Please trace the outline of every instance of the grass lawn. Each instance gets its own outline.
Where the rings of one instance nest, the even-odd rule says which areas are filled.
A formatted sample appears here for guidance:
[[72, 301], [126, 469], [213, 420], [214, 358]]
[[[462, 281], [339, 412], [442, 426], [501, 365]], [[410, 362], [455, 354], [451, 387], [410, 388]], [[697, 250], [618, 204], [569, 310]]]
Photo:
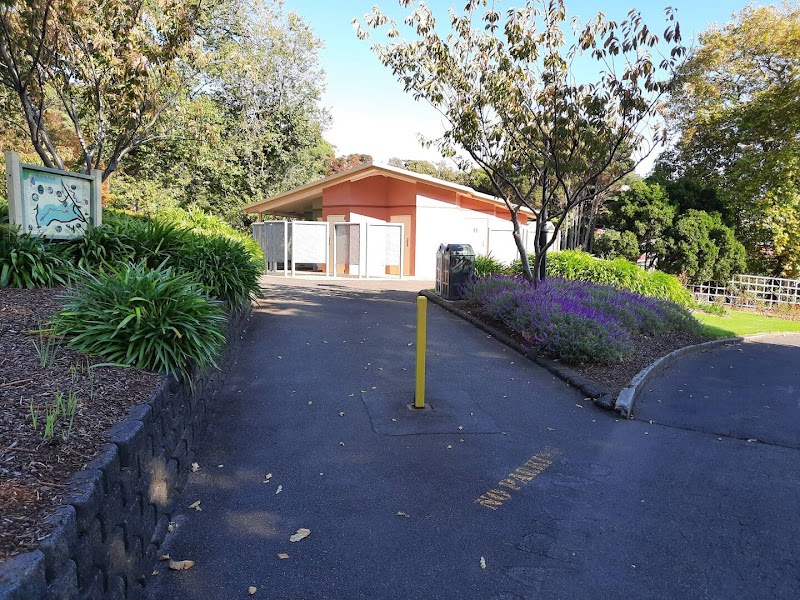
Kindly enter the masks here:
[[783, 332], [800, 332], [800, 321], [785, 320], [759, 315], [754, 313], [737, 311], [729, 311], [727, 315], [722, 317], [703, 313], [695, 313], [696, 318], [702, 323], [707, 334], [717, 338], [750, 335], [760, 333]]

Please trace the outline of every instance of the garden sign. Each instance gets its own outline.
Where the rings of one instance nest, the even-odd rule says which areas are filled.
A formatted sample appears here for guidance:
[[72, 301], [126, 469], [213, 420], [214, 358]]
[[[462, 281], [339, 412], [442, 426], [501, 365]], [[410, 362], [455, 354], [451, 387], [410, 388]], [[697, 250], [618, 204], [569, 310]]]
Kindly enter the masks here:
[[70, 239], [82, 237], [91, 225], [100, 225], [102, 221], [101, 190], [101, 172], [95, 169], [91, 175], [87, 175], [21, 163], [17, 153], [7, 151], [5, 155], [10, 224], [19, 226], [20, 232], [55, 239]]

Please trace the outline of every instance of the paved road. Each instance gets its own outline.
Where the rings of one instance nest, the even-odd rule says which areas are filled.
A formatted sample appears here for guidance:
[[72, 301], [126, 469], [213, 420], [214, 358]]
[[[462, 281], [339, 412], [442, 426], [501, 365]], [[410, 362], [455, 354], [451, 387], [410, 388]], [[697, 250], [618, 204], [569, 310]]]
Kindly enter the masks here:
[[633, 412], [636, 418], [676, 427], [800, 449], [800, 334], [763, 336], [713, 349], [681, 359], [649, 382], [645, 391], [637, 397]]
[[[800, 550], [798, 543], [799, 451], [639, 421], [621, 421], [595, 407], [562, 382], [449, 313], [430, 306], [428, 378], [430, 413], [406, 410], [413, 388], [414, 293], [406, 291], [364, 290], [267, 281], [266, 296], [245, 333], [240, 358], [222, 392], [194, 473], [181, 499], [176, 531], [168, 536], [166, 548], [173, 558], [196, 560], [194, 570], [168, 573], [162, 563], [146, 589], [150, 599], [246, 599], [248, 586], [257, 586], [256, 598], [289, 599], [638, 598], [796, 598], [800, 587]], [[287, 538], [301, 527], [311, 529], [310, 537], [292, 544]], [[200, 499], [202, 513], [185, 508]]]

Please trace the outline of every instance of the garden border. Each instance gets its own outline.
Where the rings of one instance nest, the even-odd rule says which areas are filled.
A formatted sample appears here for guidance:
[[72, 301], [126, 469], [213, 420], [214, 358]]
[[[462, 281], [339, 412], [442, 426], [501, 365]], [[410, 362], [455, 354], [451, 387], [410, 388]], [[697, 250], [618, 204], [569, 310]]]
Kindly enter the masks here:
[[604, 387], [556, 361], [542, 357], [539, 353], [527, 348], [503, 332], [489, 325], [432, 292], [427, 290], [423, 290], [418, 293], [439, 306], [461, 318], [490, 335], [502, 343], [548, 371], [568, 384], [582, 392], [586, 397], [591, 398], [595, 405], [605, 410], [613, 411], [615, 403], [614, 396]]
[[56, 527], [37, 549], [0, 563], [0, 600], [132, 599], [143, 597], [147, 578], [169, 526], [177, 496], [187, 481], [194, 455], [194, 447], [206, 424], [206, 416], [216, 393], [221, 388], [225, 373], [234, 361], [239, 338], [251, 313], [251, 306], [232, 314], [228, 320], [226, 342], [217, 369], [193, 377], [193, 389], [167, 375], [147, 401], [130, 409], [126, 417], [110, 429], [110, 441], [83, 470], [73, 475], [61, 505], [49, 520]]

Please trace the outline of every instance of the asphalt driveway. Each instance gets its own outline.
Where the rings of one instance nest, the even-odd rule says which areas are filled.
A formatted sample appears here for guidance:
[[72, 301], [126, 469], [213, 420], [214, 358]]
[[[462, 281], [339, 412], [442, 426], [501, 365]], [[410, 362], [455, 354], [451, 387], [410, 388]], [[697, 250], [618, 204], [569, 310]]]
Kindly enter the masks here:
[[756, 336], [743, 342], [714, 348], [682, 358], [649, 381], [644, 391], [637, 396], [634, 413], [637, 419], [719, 435], [800, 449], [800, 334]]
[[[800, 587], [800, 551], [797, 544], [800, 453], [795, 448], [769, 443], [757, 444], [673, 426], [621, 420], [599, 409], [561, 381], [444, 310], [429, 306], [428, 386], [429, 412], [408, 410], [413, 394], [415, 293], [387, 284], [314, 283], [270, 278], [265, 280], [266, 300], [256, 309], [243, 339], [239, 359], [220, 394], [198, 462], [181, 499], [164, 549], [175, 559], [196, 561], [191, 571], [170, 572], [159, 562], [145, 590], [149, 599], [247, 598], [249, 585], [257, 588], [254, 597], [277, 599], [439, 598], [795, 598]], [[288, 538], [303, 527], [311, 533], [295, 543]], [[199, 500], [201, 511], [188, 508]]]

